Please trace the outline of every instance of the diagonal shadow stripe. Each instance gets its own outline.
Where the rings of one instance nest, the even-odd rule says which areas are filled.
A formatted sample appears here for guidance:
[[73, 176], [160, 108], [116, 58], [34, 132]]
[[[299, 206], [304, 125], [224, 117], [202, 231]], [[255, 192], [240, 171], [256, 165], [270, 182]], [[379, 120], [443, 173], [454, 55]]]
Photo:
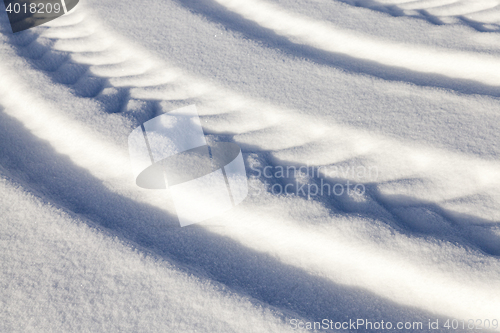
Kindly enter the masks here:
[[177, 262], [182, 270], [188, 273], [220, 283], [243, 295], [247, 295], [270, 306], [279, 308], [286, 318], [304, 318], [308, 320], [362, 318], [369, 320], [412, 321], [427, 322], [429, 318], [439, 318], [434, 314], [410, 307], [402, 306], [362, 289], [340, 285], [321, 277], [315, 276], [301, 269], [284, 264], [267, 254], [251, 250], [226, 237], [216, 235], [198, 226], [183, 228], [178, 227], [175, 217], [157, 208], [136, 202], [112, 192], [84, 169], [76, 166], [65, 156], [56, 153], [49, 144], [36, 138], [16, 120], [0, 111], [0, 164], [12, 174], [13, 179], [26, 189], [70, 212], [84, 218], [91, 227], [106, 230], [119, 237], [122, 241], [165, 260]]
[[356, 58], [348, 55], [326, 51], [310, 46], [293, 42], [287, 38], [277, 34], [272, 30], [264, 27], [229, 10], [215, 1], [211, 0], [204, 1], [194, 0], [179, 1], [175, 0], [180, 5], [199, 15], [217, 24], [222, 24], [227, 28], [254, 40], [266, 47], [278, 49], [293, 57], [306, 58], [318, 64], [341, 68], [351, 73], [365, 73], [385, 80], [407, 82], [426, 87], [436, 87], [453, 90], [465, 94], [477, 94], [500, 97], [500, 92], [497, 86], [493, 86], [472, 80], [449, 77], [441, 74], [425, 73], [414, 71], [401, 67], [389, 66], [373, 61]]

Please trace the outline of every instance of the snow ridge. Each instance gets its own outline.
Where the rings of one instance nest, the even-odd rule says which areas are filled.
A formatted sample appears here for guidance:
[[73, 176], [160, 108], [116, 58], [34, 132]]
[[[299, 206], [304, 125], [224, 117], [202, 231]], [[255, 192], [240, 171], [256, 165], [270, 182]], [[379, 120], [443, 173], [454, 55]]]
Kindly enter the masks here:
[[[109, 232], [124, 242], [207, 283], [227, 287], [238, 297], [229, 297], [237, 309], [250, 302], [253, 307], [244, 309], [264, 328], [269, 318], [254, 311], [261, 306], [277, 320], [266, 331], [284, 331], [286, 318], [298, 317], [313, 320], [362, 316], [369, 319], [416, 320], [445, 316], [457, 318], [494, 318], [500, 305], [499, 261], [500, 169], [498, 160], [426, 145], [412, 140], [403, 141], [338, 122], [320, 113], [311, 113], [245, 95], [183, 69], [107, 29], [84, 4], [74, 12], [33, 31], [11, 36], [5, 19], [1, 23], [1, 50], [4, 61], [0, 65], [0, 106], [3, 127], [1, 166], [7, 170], [2, 178], [41, 198], [27, 205], [54, 202], [60, 210]], [[363, 196], [313, 197], [299, 196], [289, 197], [274, 195], [264, 176], [249, 172], [255, 188], [263, 190], [233, 212], [207, 224], [189, 229], [176, 228], [175, 212], [167, 195], [135, 189], [130, 178], [125, 143], [129, 130], [163, 112], [196, 102], [209, 140], [231, 140], [243, 147], [248, 165], [274, 169], [280, 166], [310, 166], [314, 171], [308, 183], [356, 181], [349, 173], [339, 178], [320, 171], [332, 166], [378, 168], [378, 178], [362, 182], [367, 190]], [[498, 57], [479, 54], [397, 45], [338, 30], [328, 24], [293, 15], [278, 6], [261, 1], [216, 0], [219, 4], [296, 43], [419, 72], [429, 72], [497, 87]], [[15, 159], [22, 146], [37, 147], [26, 158]], [[271, 181], [284, 185], [303, 180], [294, 176], [284, 181], [275, 177]], [[3, 185], [4, 200], [14, 194], [12, 185]], [[244, 327], [235, 328], [236, 319], [220, 319], [233, 323], [225, 331], [243, 331]], [[497, 106], [494, 97], [485, 96], [477, 102]], [[26, 145], [9, 144], [15, 136]], [[220, 320], [211, 318], [208, 323], [215, 326]], [[180, 10], [178, 4], [167, 2], [170, 7]], [[203, 331], [210, 331], [209, 325], [200, 324]], [[439, 92], [440, 96], [451, 96], [453, 92]], [[24, 68], [21, 76], [12, 68]], [[42, 168], [30, 164], [33, 158]], [[365, 305], [375, 303], [377, 311]], [[485, 132], [487, 139], [496, 135]]]

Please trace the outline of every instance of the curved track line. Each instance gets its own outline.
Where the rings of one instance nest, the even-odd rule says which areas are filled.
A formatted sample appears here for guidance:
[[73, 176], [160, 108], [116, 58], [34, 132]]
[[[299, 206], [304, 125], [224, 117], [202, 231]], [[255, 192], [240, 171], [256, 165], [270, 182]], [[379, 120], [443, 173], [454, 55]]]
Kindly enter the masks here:
[[[406, 257], [394, 251], [388, 254], [377, 249], [376, 244], [366, 239], [354, 240], [346, 235], [334, 235], [330, 238], [323, 238], [321, 229], [307, 231], [308, 227], [298, 226], [300, 220], [290, 217], [271, 226], [272, 232], [263, 234], [261, 230], [268, 230], [254, 221], [280, 220], [271, 212], [258, 212], [242, 208], [239, 223], [234, 223], [234, 219], [229, 217], [224, 220], [227, 228], [219, 232], [255, 249], [271, 253], [296, 267], [308, 268], [333, 280], [346, 283], [350, 278], [354, 285], [363, 287], [402, 303], [419, 306], [436, 312], [459, 316], [471, 314], [470, 304], [475, 304], [474, 316], [491, 316], [499, 305], [494, 299], [479, 304], [477, 295], [491, 296], [492, 291], [481, 283], [469, 285], [471, 281], [450, 283], [454, 280], [454, 274], [441, 272], [438, 268], [428, 267], [429, 271], [418, 272], [419, 266], [414, 266], [410, 263], [400, 264]], [[374, 136], [356, 132], [348, 128], [329, 124], [321, 124], [321, 120], [313, 120], [292, 110], [284, 110], [264, 104], [221, 90], [188, 76], [178, 77], [174, 75], [166, 83], [147, 97], [148, 89], [131, 87], [133, 96], [139, 97], [142, 92], [145, 97], [154, 99], [195, 98], [201, 103], [201, 111], [205, 114], [230, 114], [236, 111], [258, 111], [258, 115], [271, 114], [260, 123], [255, 125], [255, 129], [268, 129], [273, 137], [275, 133], [290, 134], [289, 124], [298, 123], [306, 128], [313, 128], [318, 132], [312, 133], [307, 130], [295, 134], [293, 143], [283, 141], [265, 146], [260, 139], [256, 144], [264, 151], [288, 149], [324, 139], [326, 133], [358, 137], [352, 144], [355, 149], [351, 158], [367, 155], [367, 142], [379, 153], [384, 150], [402, 146], [394, 142], [382, 140]], [[69, 122], [63, 112], [54, 108], [38, 97], [22, 98], [27, 86], [15, 78], [15, 74], [10, 69], [2, 67], [0, 83], [8, 88], [13, 94], [1, 97], [7, 108], [6, 112], [22, 122], [36, 135], [49, 141], [60, 152], [69, 155], [75, 163], [89, 170], [97, 177], [105, 181], [111, 178], [120, 183], [125, 179], [126, 170], [118, 173], [123, 176], [117, 179], [116, 170], [124, 170], [125, 160], [123, 149], [119, 147], [106, 146], [101, 153], [84, 146], [94, 135], [90, 132], [77, 130], [86, 126]], [[56, 38], [59, 34], [70, 40], [58, 40], [54, 47], [82, 53], [103, 52], [98, 55], [100, 65], [91, 66], [90, 71], [102, 69], [98, 76], [117, 79], [119, 84], [126, 76], [132, 85], [137, 76], [141, 77], [158, 66], [170, 73], [170, 66], [150, 58], [144, 67], [126, 59], [144, 57], [133, 45], [118, 42], [118, 38], [100, 33], [94, 38], [82, 38], [77, 30], [71, 30], [73, 34], [67, 32], [63, 26], [47, 31], [47, 35]], [[474, 180], [485, 177], [496, 185], [500, 180], [496, 163], [476, 163], [478, 169], [471, 171], [463, 156], [457, 156], [456, 161], [462, 164], [462, 171]], [[410, 168], [410, 173], [419, 171], [423, 168], [434, 169], [434, 165], [443, 165], [443, 158], [438, 151], [429, 160], [427, 148], [421, 155], [411, 147], [406, 147], [404, 156], [412, 161], [421, 163], [415, 168]], [[303, 248], [303, 244], [315, 244], [308, 253], [309, 261], [305, 263], [293, 257], [290, 247]], [[248, 127], [240, 127], [241, 136], [234, 138], [241, 143], [251, 143], [251, 136], [262, 138], [260, 133], [252, 132], [245, 138]], [[295, 235], [295, 241], [278, 248], [273, 244], [282, 244], [282, 234]], [[131, 54], [116, 63], [112, 53], [106, 55], [104, 51], [121, 50], [120, 54]], [[429, 274], [436, 278], [425, 283], [415, 280], [415, 271], [421, 275]], [[355, 261], [346, 260], [342, 255], [348, 252], [353, 256], [357, 253], [369, 253]], [[468, 193], [493, 184], [480, 181], [480, 186], [463, 189], [461, 193]], [[307, 210], [309, 204], [301, 198], [295, 198], [292, 203]], [[421, 290], [427, 297], [416, 299], [408, 297], [408, 290], [412, 290], [416, 296]], [[344, 269], [344, 273], [337, 273], [335, 267], [325, 267], [333, 261]], [[96, 52], [95, 40], [102, 40], [110, 49], [100, 47]], [[123, 187], [113, 189], [130, 197], [131, 191], [124, 190]], [[113, 166], [112, 174], [102, 170], [102, 165]], [[40, 106], [36, 113], [26, 103]], [[419, 239], [416, 246], [425, 246], [425, 241]], [[453, 180], [459, 180], [464, 174], [453, 175]], [[164, 203], [160, 200], [154, 204], [164, 208]], [[173, 92], [171, 88], [179, 88], [184, 93]], [[92, 147], [101, 144], [103, 140], [96, 140]], [[328, 258], [320, 256], [328, 249]], [[254, 204], [265, 209], [266, 203]], [[89, 61], [95, 61], [94, 55], [90, 55]], [[121, 72], [130, 70], [124, 78]], [[384, 267], [392, 267], [391, 272], [387, 272]], [[447, 170], [442, 168], [438, 178]], [[81, 54], [82, 61], [89, 54]], [[109, 64], [101, 59], [110, 59]], [[469, 302], [461, 302], [457, 300], [465, 299]], [[132, 195], [135, 201], [139, 195]], [[382, 266], [374, 265], [378, 261]], [[480, 170], [478, 177], [475, 170]]]
[[456, 24], [462, 22], [481, 32], [492, 31], [498, 32], [500, 29], [500, 1], [496, 0], [418, 0], [412, 1], [390, 0], [338, 0], [348, 4], [384, 12], [394, 16], [407, 16], [425, 19], [429, 22], [435, 24]]
[[441, 50], [422, 46], [418, 47], [379, 40], [372, 36], [366, 36], [338, 29], [331, 24], [314, 21], [296, 14], [292, 14], [275, 5], [259, 0], [214, 0], [218, 3], [248, 19], [253, 21], [264, 27], [272, 30], [279, 35], [289, 38], [294, 42], [308, 45], [329, 52], [345, 54], [355, 58], [372, 61], [389, 66], [398, 67], [422, 73], [431, 73], [464, 80], [471, 80], [493, 86], [500, 86], [500, 59], [491, 56], [474, 54], [465, 52]]

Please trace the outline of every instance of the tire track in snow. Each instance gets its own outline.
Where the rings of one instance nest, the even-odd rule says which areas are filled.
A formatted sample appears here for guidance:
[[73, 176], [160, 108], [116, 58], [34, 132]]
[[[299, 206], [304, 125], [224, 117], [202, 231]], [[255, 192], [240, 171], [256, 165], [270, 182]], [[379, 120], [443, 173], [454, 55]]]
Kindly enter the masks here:
[[218, 3], [249, 20], [253, 21], [263, 27], [270, 29], [277, 34], [288, 38], [293, 42], [306, 45], [329, 52], [347, 55], [354, 58], [377, 63], [386, 66], [404, 69], [419, 73], [441, 75], [448, 78], [463, 80], [471, 80], [481, 84], [497, 87], [500, 85], [500, 59], [489, 55], [439, 49], [422, 46], [405, 45], [388, 41], [379, 40], [374, 36], [369, 36], [342, 30], [325, 22], [320, 22], [295, 14], [290, 13], [276, 5], [259, 0], [244, 1], [240, 0], [214, 0]]
[[[200, 109], [205, 115], [216, 114], [223, 117], [227, 115], [234, 114], [234, 110], [242, 111], [255, 109], [260, 110], [261, 114], [270, 114], [263, 118], [265, 121], [237, 126], [237, 132], [241, 132], [234, 138], [238, 142], [243, 143], [263, 151], [273, 151], [277, 154], [287, 149], [300, 147], [306, 144], [324, 140], [328, 137], [324, 134], [335, 132], [341, 135], [353, 135], [353, 131], [347, 128], [333, 127], [318, 127], [318, 122], [312, 122], [306, 117], [295, 114], [290, 110], [281, 110], [249, 100], [243, 97], [232, 94], [218, 92], [217, 89], [209, 87], [205, 84], [199, 83], [197, 79], [187, 78], [176, 80], [176, 76], [168, 69], [169, 75], [166, 82], [162, 82], [161, 75], [156, 78], [161, 81], [151, 83], [147, 75], [151, 75], [158, 68], [146, 66], [155, 63], [154, 60], [146, 64], [123, 61], [115, 67], [110, 62], [117, 61], [112, 52], [106, 53], [106, 48], [101, 46], [108, 42], [113, 43], [105, 38], [102, 39], [103, 44], [96, 48], [95, 41], [102, 40], [98, 38], [94, 39], [75, 35], [75, 29], [68, 29], [70, 33], [61, 28], [47, 30], [45, 37], [57, 38], [58, 34], [67, 35], [66, 39], [62, 38], [56, 42], [54, 47], [59, 49], [76, 50], [77, 54], [81, 52], [79, 60], [83, 62], [95, 62], [90, 68], [98, 76], [106, 78], [112, 87], [123, 85], [131, 87], [129, 96], [137, 98], [145, 98], [157, 100], [166, 99], [164, 100], [185, 99], [182, 103], [199, 102], [201, 107]], [[252, 143], [251, 138], [258, 139], [263, 134], [255, 131], [266, 129], [270, 130], [265, 134], [273, 136], [277, 133], [290, 133], [289, 125], [294, 122], [298, 122], [306, 130], [298, 131], [294, 142], [278, 142], [273, 146], [264, 147], [260, 139]], [[236, 228], [230, 231], [229, 236], [234, 237], [252, 248], [262, 250], [262, 242], [255, 243], [260, 228], [254, 226], [248, 231], [257, 235], [251, 239], [240, 239], [241, 229]], [[456, 314], [466, 313], [468, 307], [460, 308], [460, 304], [456, 305], [453, 297], [444, 300], [444, 304], [439, 305], [437, 309], [433, 307], [429, 310]], [[358, 157], [367, 152], [364, 143], [373, 140], [373, 136], [363, 137], [363, 133], [357, 133], [358, 137], [358, 143], [353, 145], [354, 151], [350, 158]], [[481, 170], [482, 176], [486, 176], [496, 184], [498, 176], [495, 172], [495, 164], [486, 164]], [[390, 267], [395, 264], [395, 269], [400, 273], [403, 280], [401, 286], [411, 287], [412, 283], [408, 275], [396, 267], [399, 263], [398, 258], [391, 263], [384, 263]], [[372, 290], [377, 293], [381, 293], [378, 285], [367, 279], [354, 281], [354, 284]], [[271, 252], [278, 251], [277, 256], [283, 258], [292, 263], [294, 267], [302, 267], [302, 264], [290, 259], [288, 252], [283, 249], [266, 249]], [[314, 233], [304, 237], [297, 236], [297, 244], [302, 244], [310, 242], [318, 236]], [[342, 263], [351, 269], [359, 269], [371, 259], [367, 259], [354, 263]], [[478, 313], [487, 313], [496, 306], [493, 302], [477, 308]], [[285, 231], [296, 233], [286, 224], [277, 229], [277, 233]], [[315, 270], [330, 277], [335, 276], [330, 270], [322, 270], [316, 266]], [[24, 122], [31, 116], [26, 113], [13, 115]], [[377, 253], [376, 260], [388, 257], [392, 260], [394, 253], [390, 255]], [[460, 196], [479, 189], [475, 188], [468, 188], [463, 192], [454, 193]], [[466, 292], [468, 299], [474, 299], [473, 293], [479, 290], [470, 289]], [[76, 159], [77, 163], [83, 165], [87, 168], [94, 170], [95, 166], [85, 165], [85, 161]], [[405, 301], [396, 296], [397, 300], [406, 304], [416, 305], [404, 297]], [[75, 157], [82, 152], [66, 151], [68, 155]], [[248, 116], [244, 115], [236, 121], [244, 124]], [[61, 138], [48, 137], [50, 143], [56, 143]], [[463, 288], [462, 284], [447, 286], [452, 289]], [[285, 161], [294, 162], [293, 157], [284, 155]], [[369, 267], [372, 273], [380, 272], [378, 267]], [[100, 159], [100, 162], [106, 162], [107, 158], [94, 156], [93, 158]], [[222, 127], [213, 132], [222, 132], [229, 129]], [[127, 54], [137, 55], [137, 49], [133, 52], [122, 51]], [[315, 131], [314, 136], [307, 130], [308, 126]], [[147, 87], [133, 87], [134, 82]], [[334, 257], [331, 262], [339, 261], [342, 257]], [[414, 152], [407, 152], [405, 156], [415, 156]], [[463, 163], [463, 156], [457, 156], [456, 159]], [[355, 242], [350, 246], [354, 246], [354, 252], [359, 243]], [[448, 283], [444, 282], [433, 287], [437, 288]], [[424, 308], [428, 308], [428, 304], [417, 304]], [[391, 293], [383, 291], [381, 295], [386, 296]], [[229, 121], [227, 125], [234, 125], [235, 121]], [[464, 165], [463, 170], [469, 169], [469, 165]], [[40, 132], [34, 131], [35, 134], [44, 136]], [[311, 252], [312, 257], [316, 252], [319, 248]], [[400, 290], [400, 298], [405, 289]], [[313, 260], [313, 266], [319, 262]], [[285, 125], [275, 126], [281, 122]], [[436, 156], [437, 161], [443, 157]], [[344, 279], [353, 276], [348, 274]], [[73, 129], [79, 125], [71, 125]], [[249, 216], [253, 216], [250, 212], [246, 212]], [[387, 144], [394, 145], [390, 140]], [[116, 37], [111, 40], [116, 43]], [[112, 51], [119, 51], [120, 47]], [[251, 114], [255, 118], [255, 111]], [[247, 131], [249, 135], [243, 137]], [[386, 282], [378, 281], [384, 285]], [[131, 49], [123, 44], [126, 49]], [[138, 59], [144, 59], [138, 55]], [[147, 84], [153, 84], [149, 88]], [[380, 144], [380, 140], [374, 140]], [[445, 308], [454, 305], [449, 309]], [[29, 126], [33, 131], [33, 126]], [[229, 226], [231, 221], [227, 221]], [[148, 68], [152, 71], [147, 72]], [[428, 149], [423, 151], [427, 153]], [[416, 155], [418, 161], [418, 154]]]
[[496, 0], [418, 0], [414, 1], [396, 0], [338, 0], [354, 6], [363, 7], [384, 12], [394, 16], [406, 16], [424, 19], [433, 24], [452, 24], [463, 23], [481, 32], [493, 31], [497, 32], [500, 31], [500, 1]]
[[[261, 255], [248, 250], [242, 251], [239, 245], [195, 229], [172, 232], [162, 226], [166, 214], [151, 208], [147, 209], [134, 201], [159, 207], [164, 212], [166, 198], [154, 195], [132, 193], [123, 185], [128, 183], [125, 175], [119, 172], [127, 163], [114, 153], [120, 150], [116, 147], [102, 147], [107, 156], [96, 154], [91, 150], [99, 143], [92, 143], [93, 134], [84, 130], [74, 131], [86, 127], [69, 122], [59, 107], [34, 96], [22, 99], [23, 92], [31, 90], [9, 70], [10, 64], [1, 69], [2, 84], [9, 87], [9, 95], [1, 98], [6, 113], [18, 119], [36, 135], [49, 141], [57, 151], [70, 157], [75, 164], [87, 170], [91, 170], [97, 181], [92, 181], [79, 170], [73, 171], [66, 161], [58, 161], [59, 156], [50, 154], [36, 159], [55, 161], [54, 175], [59, 175], [56, 182], [42, 170], [32, 169], [28, 160], [22, 169], [41, 182], [29, 185], [51, 190], [44, 196], [77, 212], [141, 245], [194, 267], [203, 267], [211, 278], [243, 292], [272, 305], [297, 313], [293, 317], [305, 316], [311, 318], [342, 316], [354, 317], [362, 307], [362, 302], [377, 304], [379, 314], [386, 318], [399, 318], [408, 317], [423, 320], [430, 315], [400, 307], [367, 292], [335, 285], [328, 279], [316, 278], [294, 267], [289, 267], [269, 258], [267, 254]], [[12, 137], [23, 130], [9, 124], [10, 120], [4, 118]], [[44, 152], [47, 147], [38, 148], [36, 140], [20, 145], [34, 147], [36, 151]], [[131, 203], [117, 197], [116, 192], [134, 199]], [[37, 105], [37, 117], [32, 117], [30, 105]], [[109, 214], [115, 211], [124, 211], [118, 217]], [[241, 272], [250, 279], [242, 282]], [[102, 197], [93, 198], [94, 193], [102, 193]], [[58, 128], [67, 128], [70, 132], [61, 132]], [[18, 151], [16, 146], [10, 148], [14, 154]], [[320, 308], [307, 306], [316, 302]], [[365, 318], [377, 315], [367, 312]], [[228, 251], [237, 255], [226, 257]], [[346, 308], [338, 308], [338, 304], [345, 304]], [[298, 281], [304, 281], [304, 285], [297, 285]], [[101, 186], [100, 181], [104, 181], [105, 187]], [[83, 144], [74, 146], [76, 141]], [[318, 300], [320, 293], [324, 298]], [[110, 173], [101, 173], [102, 169]], [[110, 160], [117, 164], [110, 165]], [[333, 314], [334, 309], [339, 313]]]
[[[361, 312], [364, 303], [377, 304], [377, 313], [366, 312], [363, 317], [375, 319], [377, 315], [395, 320], [406, 318], [423, 321], [431, 315], [398, 306], [365, 291], [332, 283], [329, 279], [313, 276], [293, 266], [285, 265], [266, 254], [244, 249], [237, 243], [195, 227], [190, 229], [168, 228], [176, 223], [175, 218], [166, 212], [164, 206], [168, 199], [157, 194], [147, 197], [147, 192], [138, 194], [123, 188], [111, 188], [106, 175], [98, 174], [100, 178], [93, 179], [86, 174], [89, 168], [95, 169], [95, 165], [89, 166], [83, 159], [74, 157], [79, 155], [95, 161], [105, 168], [109, 167], [109, 159], [116, 157], [111, 154], [105, 159], [90, 155], [81, 147], [76, 151], [60, 151], [70, 156], [81, 168], [71, 166], [65, 159], [29, 134], [24, 139], [16, 133], [24, 133], [22, 126], [2, 115], [1, 122], [5, 127], [2, 133], [8, 137], [18, 137], [16, 145], [2, 147], [2, 151], [9, 151], [12, 158], [23, 147], [29, 147], [39, 153], [26, 161], [14, 161], [12, 168], [19, 168], [38, 181], [34, 184], [28, 181], [29, 188], [38, 188], [45, 198], [79, 214], [131, 241], [166, 258], [169, 262], [173, 259], [185, 267], [188, 273], [202, 269], [201, 278], [209, 278], [221, 282], [237, 291], [284, 310], [290, 318], [304, 316], [311, 319], [326, 317], [353, 317]], [[41, 132], [34, 131], [59, 149], [57, 142], [64, 140], [71, 143], [77, 140], [85, 142], [88, 137], [77, 132], [76, 138], [64, 134], [59, 138], [43, 136], [45, 132], [57, 132], [57, 128], [46, 124]], [[23, 108], [7, 100], [7, 114], [23, 119], [23, 125], [32, 125], [23, 115]], [[45, 165], [51, 172], [32, 164], [31, 158], [35, 161], [46, 160], [52, 162]], [[47, 108], [38, 108], [42, 116], [47, 116]], [[116, 182], [128, 183], [126, 179], [115, 179]], [[12, 99], [17, 100], [14, 93]], [[314, 303], [318, 306], [310, 307]]]

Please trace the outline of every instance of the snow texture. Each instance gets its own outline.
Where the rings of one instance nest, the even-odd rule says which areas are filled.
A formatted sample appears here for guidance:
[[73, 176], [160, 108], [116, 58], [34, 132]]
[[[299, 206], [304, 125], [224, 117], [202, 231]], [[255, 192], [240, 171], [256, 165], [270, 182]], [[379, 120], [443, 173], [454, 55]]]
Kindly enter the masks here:
[[[340, 322], [361, 318], [375, 322], [423, 322], [422, 332], [450, 331], [441, 325], [448, 319], [500, 320], [500, 38], [500, 0], [153, 0], [133, 1], [83, 0], [68, 14], [33, 29], [13, 34], [2, 2], [0, 14], [0, 332], [291, 332], [294, 318], [304, 323], [326, 319]], [[241, 147], [250, 187], [247, 198], [233, 209], [207, 221], [181, 228], [170, 190], [150, 190], [137, 187], [129, 155], [128, 137], [138, 126], [165, 113], [195, 104], [207, 143], [232, 142]], [[428, 321], [440, 320], [439, 330], [429, 330]], [[361, 328], [342, 331], [378, 331]]]

